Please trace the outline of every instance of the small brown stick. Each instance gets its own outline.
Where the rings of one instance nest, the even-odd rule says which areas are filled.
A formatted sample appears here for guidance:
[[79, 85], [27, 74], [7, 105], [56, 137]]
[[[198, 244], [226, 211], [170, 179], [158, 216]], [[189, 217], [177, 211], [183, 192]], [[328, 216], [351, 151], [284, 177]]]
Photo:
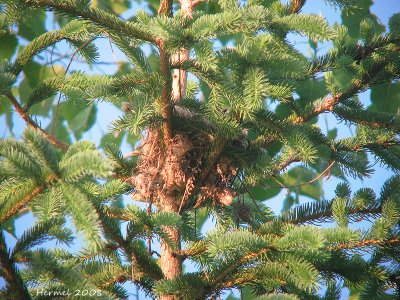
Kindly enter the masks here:
[[327, 167], [324, 171], [314, 178], [304, 183], [296, 185], [290, 186], [286, 186], [279, 181], [274, 177], [273, 176], [273, 180], [277, 182], [280, 186], [281, 187], [278, 187], [274, 186], [269, 188], [283, 188], [288, 189], [292, 188], [299, 187], [312, 183], [319, 179], [331, 169], [335, 162], [335, 160], [333, 160]]
[[35, 129], [53, 145], [60, 149], [65, 151], [67, 150], [69, 146], [44, 130], [34, 121], [32, 119], [28, 114], [22, 107], [16, 99], [12, 94], [13, 93], [9, 92], [5, 94], [9, 99], [16, 111], [27, 124], [29, 126]]
[[124, 160], [125, 159], [128, 158], [132, 156], [139, 155], [141, 154], [140, 151], [136, 150], [133, 151], [127, 154], [123, 155]]
[[[85, 47], [96, 38], [92, 38], [88, 40], [77, 49], [75, 51], [71, 57], [66, 69], [64, 73], [64, 77], [66, 75], [70, 67], [75, 56], [79, 51]], [[61, 92], [59, 92], [59, 96], [57, 101], [55, 114], [54, 116], [53, 123], [52, 127], [51, 134], [54, 134], [55, 129], [57, 121], [58, 116], [59, 106], [61, 99]]]

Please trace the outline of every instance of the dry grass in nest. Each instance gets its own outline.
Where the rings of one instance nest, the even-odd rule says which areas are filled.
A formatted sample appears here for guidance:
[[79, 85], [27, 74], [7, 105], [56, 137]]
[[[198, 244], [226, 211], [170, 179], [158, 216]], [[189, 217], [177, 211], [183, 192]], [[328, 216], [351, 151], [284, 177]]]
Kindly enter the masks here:
[[230, 183], [236, 175], [236, 168], [232, 162], [228, 157], [221, 155], [204, 180], [200, 179], [201, 170], [206, 167], [206, 162], [209, 154], [211, 142], [210, 138], [204, 137], [201, 138], [182, 133], [175, 133], [168, 149], [163, 149], [162, 140], [160, 134], [157, 130], [149, 130], [147, 137], [140, 148], [140, 153], [137, 166], [132, 177], [132, 183], [136, 191], [132, 196], [133, 199], [154, 203], [155, 205], [160, 204], [160, 199], [171, 198], [175, 199], [175, 206], [184, 204], [193, 196], [199, 194], [195, 203], [195, 207], [199, 207], [207, 199], [212, 199], [215, 203], [226, 206], [231, 204], [236, 194], [230, 189]]

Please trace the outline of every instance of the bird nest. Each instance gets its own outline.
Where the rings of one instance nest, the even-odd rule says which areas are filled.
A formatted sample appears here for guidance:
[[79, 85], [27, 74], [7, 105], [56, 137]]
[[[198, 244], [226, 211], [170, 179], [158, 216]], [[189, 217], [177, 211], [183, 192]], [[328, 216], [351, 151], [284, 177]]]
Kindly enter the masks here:
[[208, 173], [204, 177], [204, 168], [209, 168], [207, 164], [210, 152], [210, 145], [213, 143], [212, 138], [205, 136], [199, 137], [180, 132], [175, 133], [168, 147], [163, 144], [161, 134], [156, 130], [149, 130], [146, 138], [139, 149], [140, 150], [137, 167], [134, 171], [131, 180], [136, 192], [131, 196], [137, 200], [143, 200], [156, 204], [160, 204], [160, 199], [171, 198], [176, 199], [175, 204], [180, 206], [188, 204], [193, 207], [199, 207], [207, 200], [211, 200], [215, 203], [226, 206], [231, 204], [235, 196], [235, 192], [230, 188], [233, 181], [237, 174], [237, 168], [231, 159], [224, 155], [220, 155], [217, 160], [211, 167]]

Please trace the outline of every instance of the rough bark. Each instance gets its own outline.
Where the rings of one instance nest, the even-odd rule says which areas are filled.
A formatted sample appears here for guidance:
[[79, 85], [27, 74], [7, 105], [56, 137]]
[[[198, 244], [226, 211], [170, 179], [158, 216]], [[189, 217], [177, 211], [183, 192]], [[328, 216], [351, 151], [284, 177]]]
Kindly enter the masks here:
[[[173, 250], [166, 242], [162, 241], [161, 244], [161, 254], [160, 263], [163, 274], [166, 279], [173, 279], [178, 276], [182, 273], [182, 260], [180, 256], [175, 255]], [[159, 208], [163, 211], [169, 212], [173, 212], [178, 213], [178, 207], [175, 198], [171, 196], [166, 196], [161, 202], [165, 205]], [[176, 250], [181, 250], [180, 233], [178, 229], [169, 227], [165, 229], [170, 239], [176, 244]], [[160, 300], [176, 300], [181, 299], [174, 295], [163, 295]]]
[[[173, 249], [166, 243], [162, 240], [161, 247], [161, 254], [160, 263], [163, 274], [166, 279], [174, 279], [182, 273], [182, 260], [180, 256], [175, 255]], [[187, 76], [186, 70], [176, 69], [172, 71], [171, 94], [171, 103], [177, 103], [184, 97], [186, 88]], [[179, 213], [179, 200], [184, 195], [174, 195], [171, 190], [171, 194], [167, 190], [167, 194], [160, 197], [158, 207], [160, 211]], [[181, 250], [181, 242], [179, 229], [170, 227], [166, 227], [165, 230], [169, 236], [170, 240], [175, 244], [176, 250]], [[171, 56], [171, 63], [181, 63], [188, 59], [188, 49], [181, 49], [180, 51]], [[193, 4], [191, 0], [180, 0], [181, 10], [185, 13], [188, 18], [192, 18], [192, 12]], [[176, 300], [181, 299], [179, 296], [171, 295], [163, 295], [160, 300]], [[168, 157], [172, 152], [171, 149], [165, 149]], [[166, 164], [170, 163], [167, 157]], [[171, 174], [166, 177], [175, 177]], [[167, 145], [171, 145], [171, 143], [167, 143]]]

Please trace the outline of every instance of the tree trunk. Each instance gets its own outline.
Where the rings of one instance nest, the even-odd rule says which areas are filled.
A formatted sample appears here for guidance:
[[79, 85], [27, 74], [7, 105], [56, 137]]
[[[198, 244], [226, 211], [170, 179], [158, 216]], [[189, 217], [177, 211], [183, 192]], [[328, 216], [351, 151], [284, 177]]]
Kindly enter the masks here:
[[[178, 276], [182, 273], [182, 260], [179, 256], [175, 255], [172, 249], [163, 240], [161, 243], [161, 254], [160, 263], [162, 271], [166, 279], [172, 279]], [[174, 197], [167, 196], [159, 202], [162, 203], [161, 210], [167, 212], [173, 212], [178, 213], [179, 208]], [[177, 249], [179, 250], [181, 249], [180, 234], [179, 229], [169, 227], [165, 229], [171, 241], [175, 244]], [[163, 295], [160, 300], [176, 300], [180, 299], [179, 297], [172, 295]]]
[[[160, 263], [162, 271], [166, 279], [173, 279], [182, 274], [182, 260], [180, 256], [175, 255], [172, 249], [163, 240], [161, 243], [161, 254]], [[171, 101], [173, 103], [178, 103], [185, 95], [187, 79], [187, 74], [186, 70], [174, 69], [172, 76]], [[162, 211], [179, 213], [179, 204], [177, 200], [182, 198], [178, 196], [166, 195], [160, 201], [159, 210]], [[169, 227], [165, 229], [170, 239], [176, 246], [177, 250], [181, 250], [181, 242], [179, 229]], [[171, 56], [171, 63], [181, 63], [187, 60], [189, 55], [188, 50], [182, 48], [179, 52]], [[180, 0], [181, 10], [184, 11], [187, 18], [191, 18], [193, 5], [191, 0]], [[174, 295], [163, 295], [160, 300], [179, 300], [181, 297]], [[168, 158], [166, 162], [168, 165]], [[168, 148], [166, 152], [168, 154]]]

